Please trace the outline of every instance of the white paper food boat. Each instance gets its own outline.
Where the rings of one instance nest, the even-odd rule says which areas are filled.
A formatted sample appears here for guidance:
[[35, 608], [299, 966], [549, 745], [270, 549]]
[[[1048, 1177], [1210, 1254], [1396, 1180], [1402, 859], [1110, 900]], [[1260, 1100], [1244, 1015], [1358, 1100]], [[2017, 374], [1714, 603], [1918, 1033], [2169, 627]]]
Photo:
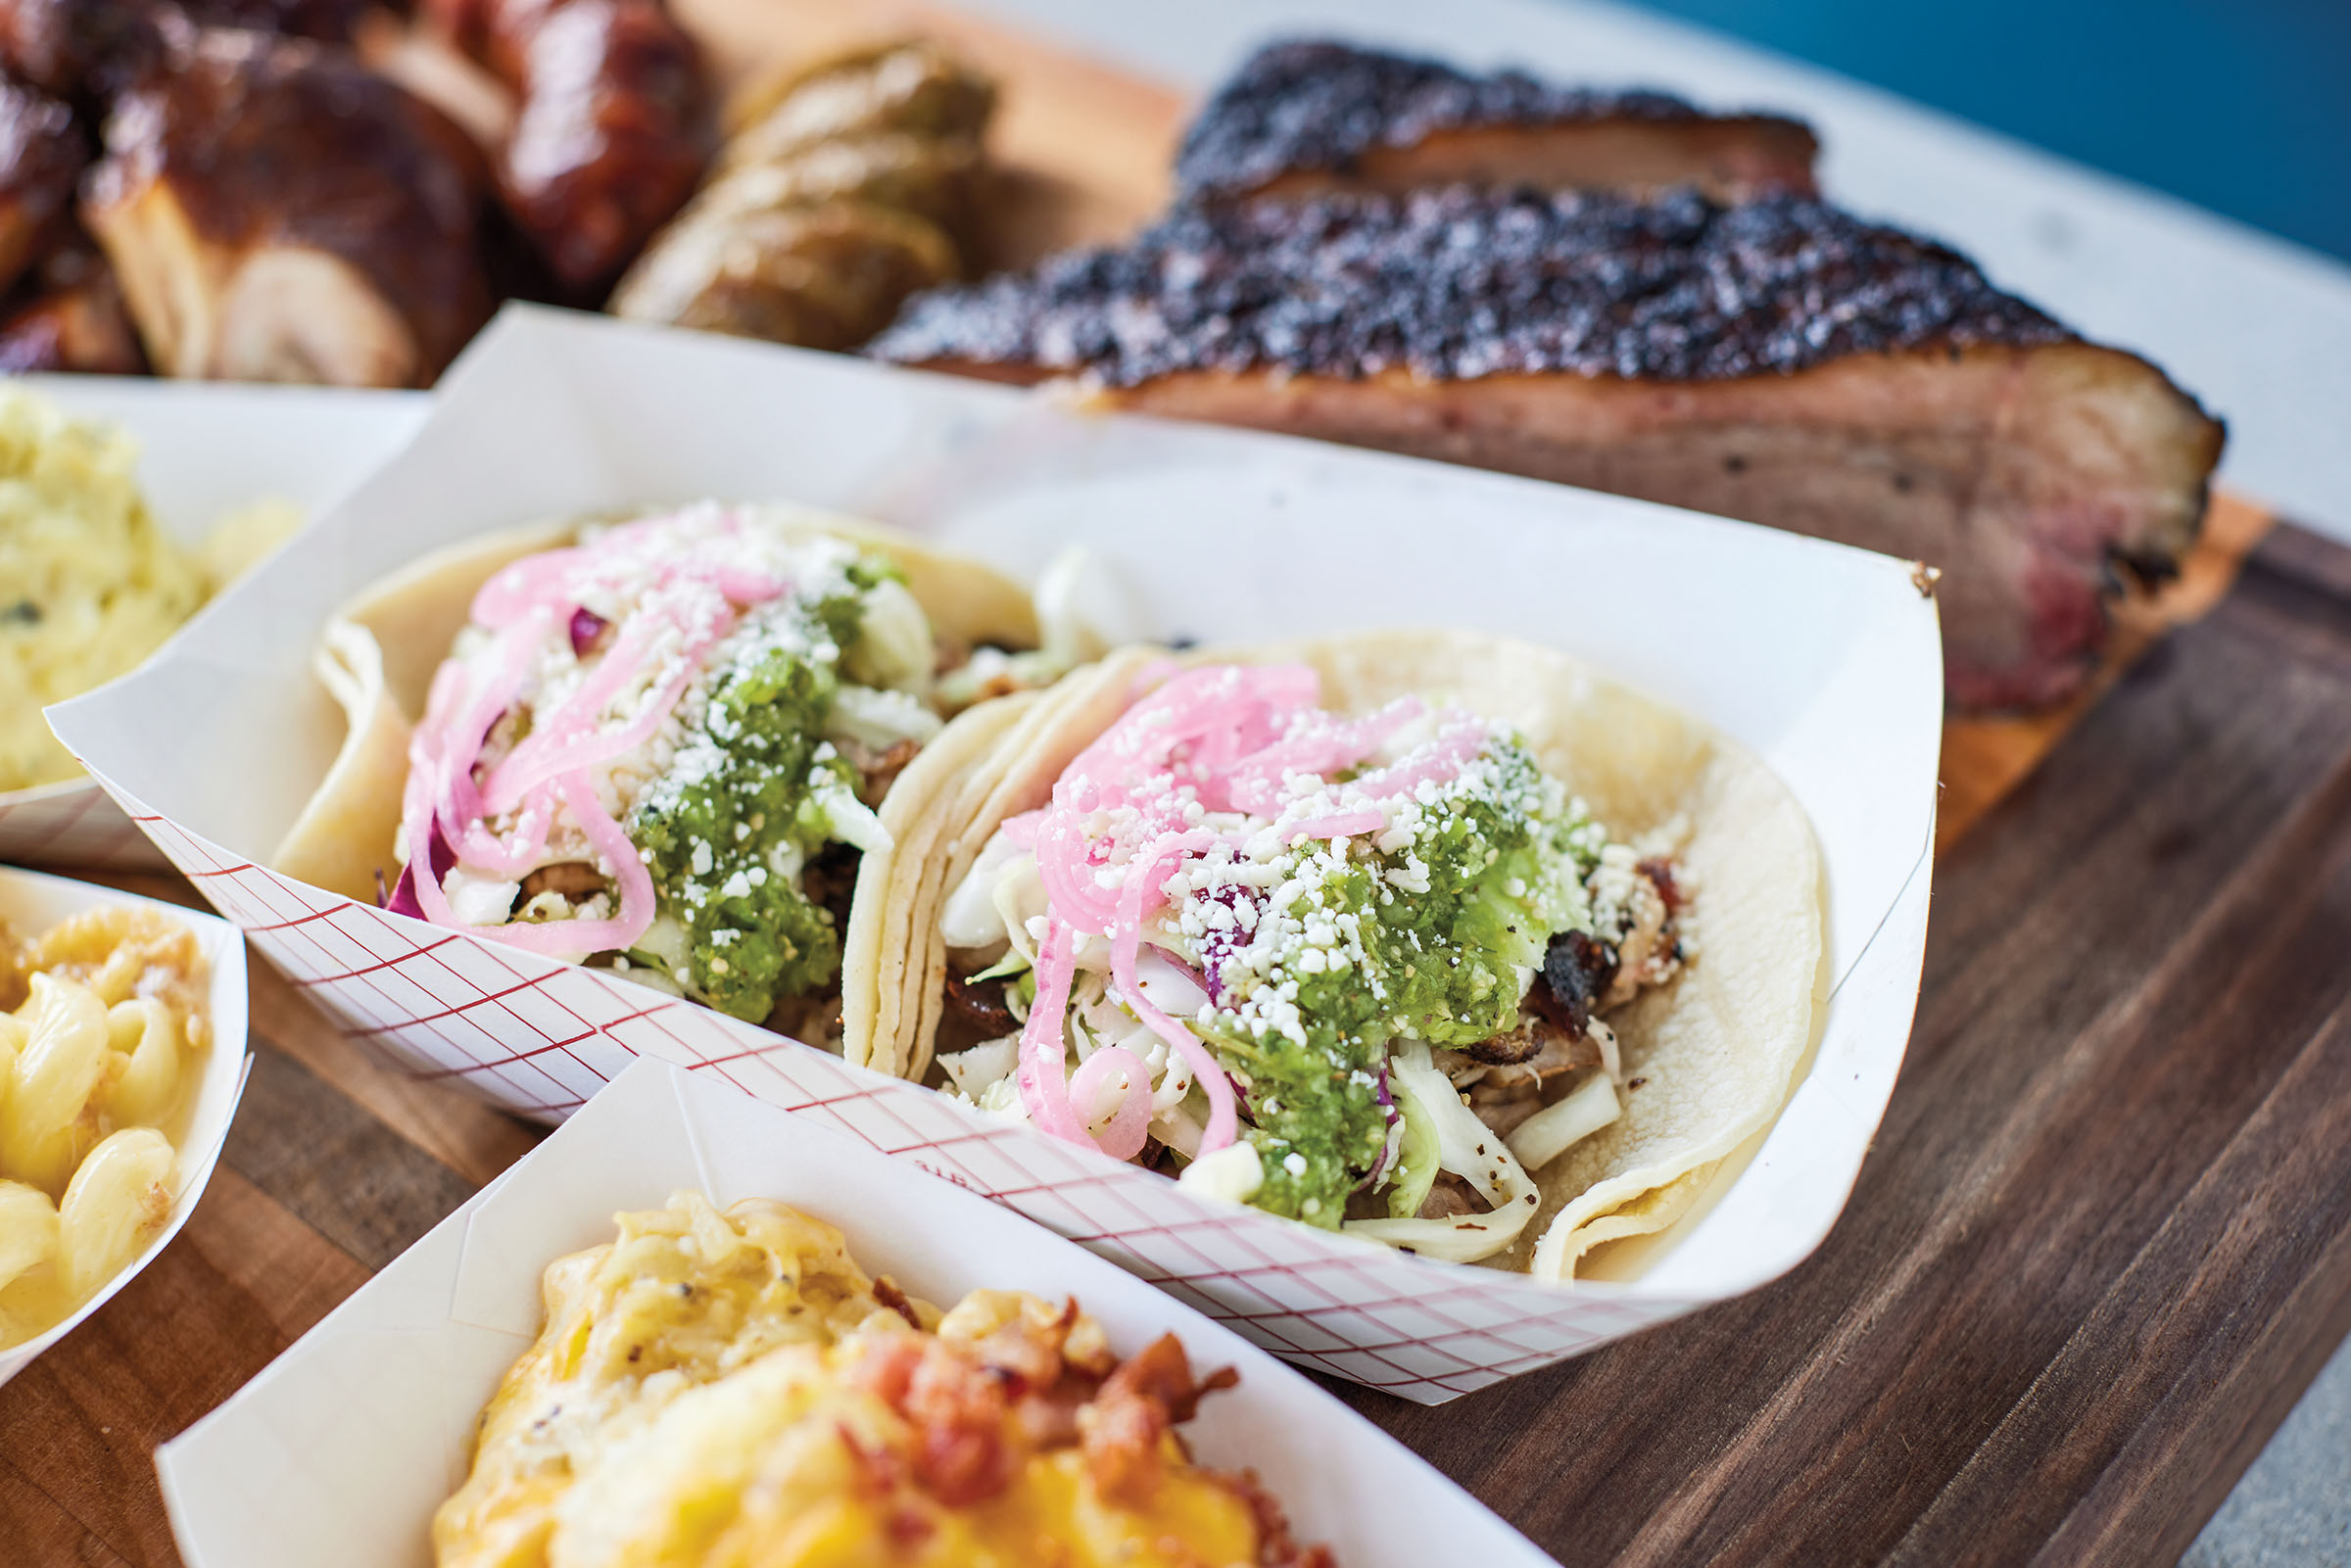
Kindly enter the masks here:
[[[1061, 412], [1033, 396], [819, 356], [533, 310], [509, 310], [460, 361], [413, 445], [139, 675], [51, 713], [60, 735], [203, 891], [347, 1031], [416, 1074], [451, 1081], [526, 1116], [559, 1120], [640, 1054], [693, 1067], [1015, 1207], [1298, 1362], [1431, 1403], [1576, 1354], [1775, 1278], [1815, 1248], [1845, 1203], [1898, 1069], [1915, 1002], [1926, 924], [1942, 690], [1937, 618], [1903, 562], [1783, 534], [1539, 483], [1275, 437]], [[1692, 1216], [1570, 1292], [1487, 1270], [1437, 1263], [1198, 1197], [1168, 1181], [598, 971], [577, 969], [306, 887], [259, 866], [324, 771], [342, 725], [309, 671], [312, 640], [333, 605], [419, 553], [480, 531], [581, 510], [709, 495], [789, 499], [885, 519], [1032, 575], [1067, 543], [1083, 542], [1132, 584], [1162, 628], [1213, 641], [1401, 624], [1473, 626], [1558, 644], [1738, 736], [1796, 790], [1819, 833], [1827, 885], [1827, 984], [1816, 1054], [1781, 1118], [1750, 1158], [1731, 1161]]]
[[219, 1155], [243, 1088], [249, 1064], [245, 944], [241, 933], [230, 924], [200, 912], [51, 876], [0, 867], [0, 918], [22, 937], [31, 937], [69, 917], [101, 906], [152, 907], [189, 926], [211, 970], [208, 1002], [215, 1041], [204, 1063], [185, 1130], [176, 1143], [174, 1172], [178, 1187], [168, 1220], [136, 1259], [80, 1308], [51, 1329], [15, 1348], [0, 1351], [0, 1385], [5, 1383], [104, 1306], [170, 1242], [195, 1209]]
[[[417, 393], [327, 391], [60, 375], [21, 378], [27, 386], [76, 415], [111, 422], [129, 431], [140, 447], [139, 485], [162, 528], [184, 544], [195, 545], [223, 517], [264, 499], [283, 500], [314, 518], [404, 442], [425, 415], [428, 399]], [[98, 869], [165, 869], [167, 860], [89, 779], [74, 779], [24, 789], [0, 791], [0, 862]]]
[[217, 1410], [160, 1450], [157, 1460], [179, 1546], [190, 1568], [409, 1568], [429, 1562], [426, 1532], [433, 1508], [462, 1482], [474, 1426], [498, 1380], [539, 1330], [541, 1270], [559, 1256], [611, 1239], [615, 1212], [659, 1207], [674, 1190], [702, 1190], [722, 1205], [746, 1197], [780, 1198], [841, 1226], [860, 1264], [943, 1307], [975, 1287], [1021, 1289], [1051, 1299], [1074, 1297], [1104, 1325], [1122, 1354], [1174, 1331], [1198, 1368], [1236, 1365], [1240, 1387], [1208, 1400], [1188, 1433], [1203, 1463], [1256, 1470], [1287, 1509], [1299, 1540], [1326, 1542], [1350, 1568], [1463, 1562], [1505, 1568], [1550, 1560], [1459, 1488], [1312, 1383], [1159, 1293], [998, 1208], [700, 1077], [646, 1062], [621, 1076], [591, 1108], [410, 1249]]

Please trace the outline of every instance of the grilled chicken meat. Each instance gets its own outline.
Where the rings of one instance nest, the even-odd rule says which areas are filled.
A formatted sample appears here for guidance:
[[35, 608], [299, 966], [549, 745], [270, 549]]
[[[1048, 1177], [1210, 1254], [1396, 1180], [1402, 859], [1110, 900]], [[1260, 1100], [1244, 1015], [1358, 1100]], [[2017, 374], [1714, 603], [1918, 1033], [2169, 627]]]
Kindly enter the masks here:
[[50, 254], [34, 274], [29, 295], [21, 295], [0, 320], [0, 373], [15, 374], [49, 371], [124, 375], [143, 373], [148, 366], [111, 268], [87, 240], [76, 240]]
[[1610, 91], [1554, 86], [1513, 71], [1478, 76], [1433, 62], [1319, 39], [1272, 43], [1250, 58], [1211, 98], [1187, 130], [1176, 164], [1177, 192], [1184, 198], [1291, 197], [1332, 191], [1401, 192], [1450, 183], [1641, 192], [1689, 185], [1724, 201], [1769, 192], [1812, 193], [1817, 141], [1800, 121], [1760, 114], [1710, 115], [1676, 97], [1650, 90]]
[[119, 97], [106, 128], [106, 154], [84, 186], [82, 220], [106, 250], [155, 367], [175, 376], [395, 386], [426, 384], [489, 314], [489, 300], [475, 237], [482, 186], [471, 147], [453, 123], [339, 50], [248, 32], [203, 31], [174, 55], [171, 67]]
[[0, 292], [9, 288], [45, 255], [69, 222], [75, 188], [90, 151], [70, 108], [60, 100], [22, 84], [0, 80]]
[[149, 73], [167, 51], [167, 30], [180, 18], [154, 0], [0, 0], [0, 67], [26, 83], [84, 107], [96, 106]]
[[336, 44], [351, 44], [370, 5], [370, 0], [167, 0], [190, 20], [200, 25], [245, 29], [300, 37]]
[[1776, 197], [1726, 208], [1685, 191], [1653, 200], [1453, 189], [1405, 198], [1344, 197], [1179, 210], [1124, 248], [1070, 253], [1030, 273], [922, 297], [872, 349], [880, 357], [1019, 382], [1074, 377], [1097, 404], [1286, 431], [1530, 475], [1771, 524], [1925, 561], [1940, 568], [1949, 695], [1964, 708], [2032, 707], [2077, 689], [2107, 633], [2103, 597], [2118, 562], [2144, 579], [2166, 576], [2196, 535], [2223, 427], [2143, 358], [2085, 341], [2027, 303], [1996, 291], [1957, 253], [1803, 198]]
[[716, 108], [699, 50], [660, 0], [429, 0], [425, 11], [452, 41], [510, 86], [520, 102], [515, 124], [496, 162], [501, 202], [543, 258], [557, 284], [585, 299], [600, 295], [658, 228], [680, 210], [705, 169], [716, 136]]
[[742, 128], [721, 152], [719, 174], [648, 247], [614, 292], [610, 309], [625, 317], [827, 349], [855, 348], [888, 323], [909, 295], [961, 276], [974, 239], [984, 168], [979, 141], [993, 101], [993, 87], [928, 44], [911, 41], [864, 50], [779, 78], [751, 94]]

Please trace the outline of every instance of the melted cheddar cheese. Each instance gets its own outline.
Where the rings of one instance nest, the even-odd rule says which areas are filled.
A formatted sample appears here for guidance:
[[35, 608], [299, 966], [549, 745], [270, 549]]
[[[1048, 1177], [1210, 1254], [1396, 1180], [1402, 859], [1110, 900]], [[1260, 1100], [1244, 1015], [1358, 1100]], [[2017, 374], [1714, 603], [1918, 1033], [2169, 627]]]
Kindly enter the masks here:
[[[620, 1215], [616, 1242], [556, 1261], [545, 1274], [546, 1327], [484, 1410], [471, 1477], [435, 1516], [434, 1544], [441, 1568], [1243, 1568], [1260, 1562], [1260, 1518], [1240, 1487], [1192, 1465], [1173, 1432], [1146, 1422], [1135, 1439], [1150, 1462], [1106, 1473], [1090, 1452], [1092, 1428], [1132, 1415], [1089, 1404], [1115, 1361], [1091, 1320], [1018, 1293], [977, 1292], [946, 1317], [862, 1273], [836, 1229], [774, 1202], [750, 1201], [721, 1212], [698, 1195], [679, 1194], [664, 1211]], [[1067, 1429], [1039, 1438], [1039, 1413], [1003, 1393], [1030, 1387], [1006, 1365], [1041, 1365], [1035, 1386], [1050, 1391], [1068, 1368], [1085, 1368], [1061, 1411]]]

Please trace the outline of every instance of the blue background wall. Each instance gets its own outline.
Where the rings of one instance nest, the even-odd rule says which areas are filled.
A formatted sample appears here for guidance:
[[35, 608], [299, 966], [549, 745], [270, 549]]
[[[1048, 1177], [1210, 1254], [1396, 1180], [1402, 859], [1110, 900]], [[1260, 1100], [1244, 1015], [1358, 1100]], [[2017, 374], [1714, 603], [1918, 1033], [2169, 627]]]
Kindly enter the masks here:
[[1652, 10], [1700, 23], [1866, 81], [2351, 261], [2351, 0], [1638, 0]]

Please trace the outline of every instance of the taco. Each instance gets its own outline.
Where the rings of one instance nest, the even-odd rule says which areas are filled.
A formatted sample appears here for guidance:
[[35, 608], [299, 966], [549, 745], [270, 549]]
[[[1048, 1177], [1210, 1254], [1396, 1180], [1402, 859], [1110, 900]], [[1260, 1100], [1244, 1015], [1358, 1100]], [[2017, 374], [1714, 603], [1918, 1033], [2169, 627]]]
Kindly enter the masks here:
[[982, 711], [950, 725], [942, 758], [986, 730], [978, 760], [936, 770], [886, 807], [885, 820], [929, 824], [924, 844], [869, 856], [851, 940], [879, 939], [884, 997], [865, 1062], [1267, 1212], [1454, 1261], [1488, 1261], [1564, 1280], [1599, 1242], [1662, 1229], [1691, 1205], [1713, 1166], [1773, 1121], [1811, 1042], [1822, 950], [1821, 873], [1811, 828], [1784, 784], [1739, 744], [1550, 650], [1484, 635], [1425, 633], [1345, 637], [1171, 659], [1129, 650], [1079, 671], [1015, 711]]
[[1044, 673], [1035, 612], [1025, 590], [995, 573], [859, 523], [797, 510], [701, 503], [665, 511], [497, 535], [426, 558], [345, 608], [324, 635], [317, 668], [350, 726], [340, 755], [273, 859], [277, 870], [353, 897], [554, 957], [607, 966], [654, 986], [821, 1041], [867, 1028], [875, 1005], [870, 983], [841, 986], [841, 936], [858, 858], [891, 843], [874, 807], [940, 729], [952, 705]]

